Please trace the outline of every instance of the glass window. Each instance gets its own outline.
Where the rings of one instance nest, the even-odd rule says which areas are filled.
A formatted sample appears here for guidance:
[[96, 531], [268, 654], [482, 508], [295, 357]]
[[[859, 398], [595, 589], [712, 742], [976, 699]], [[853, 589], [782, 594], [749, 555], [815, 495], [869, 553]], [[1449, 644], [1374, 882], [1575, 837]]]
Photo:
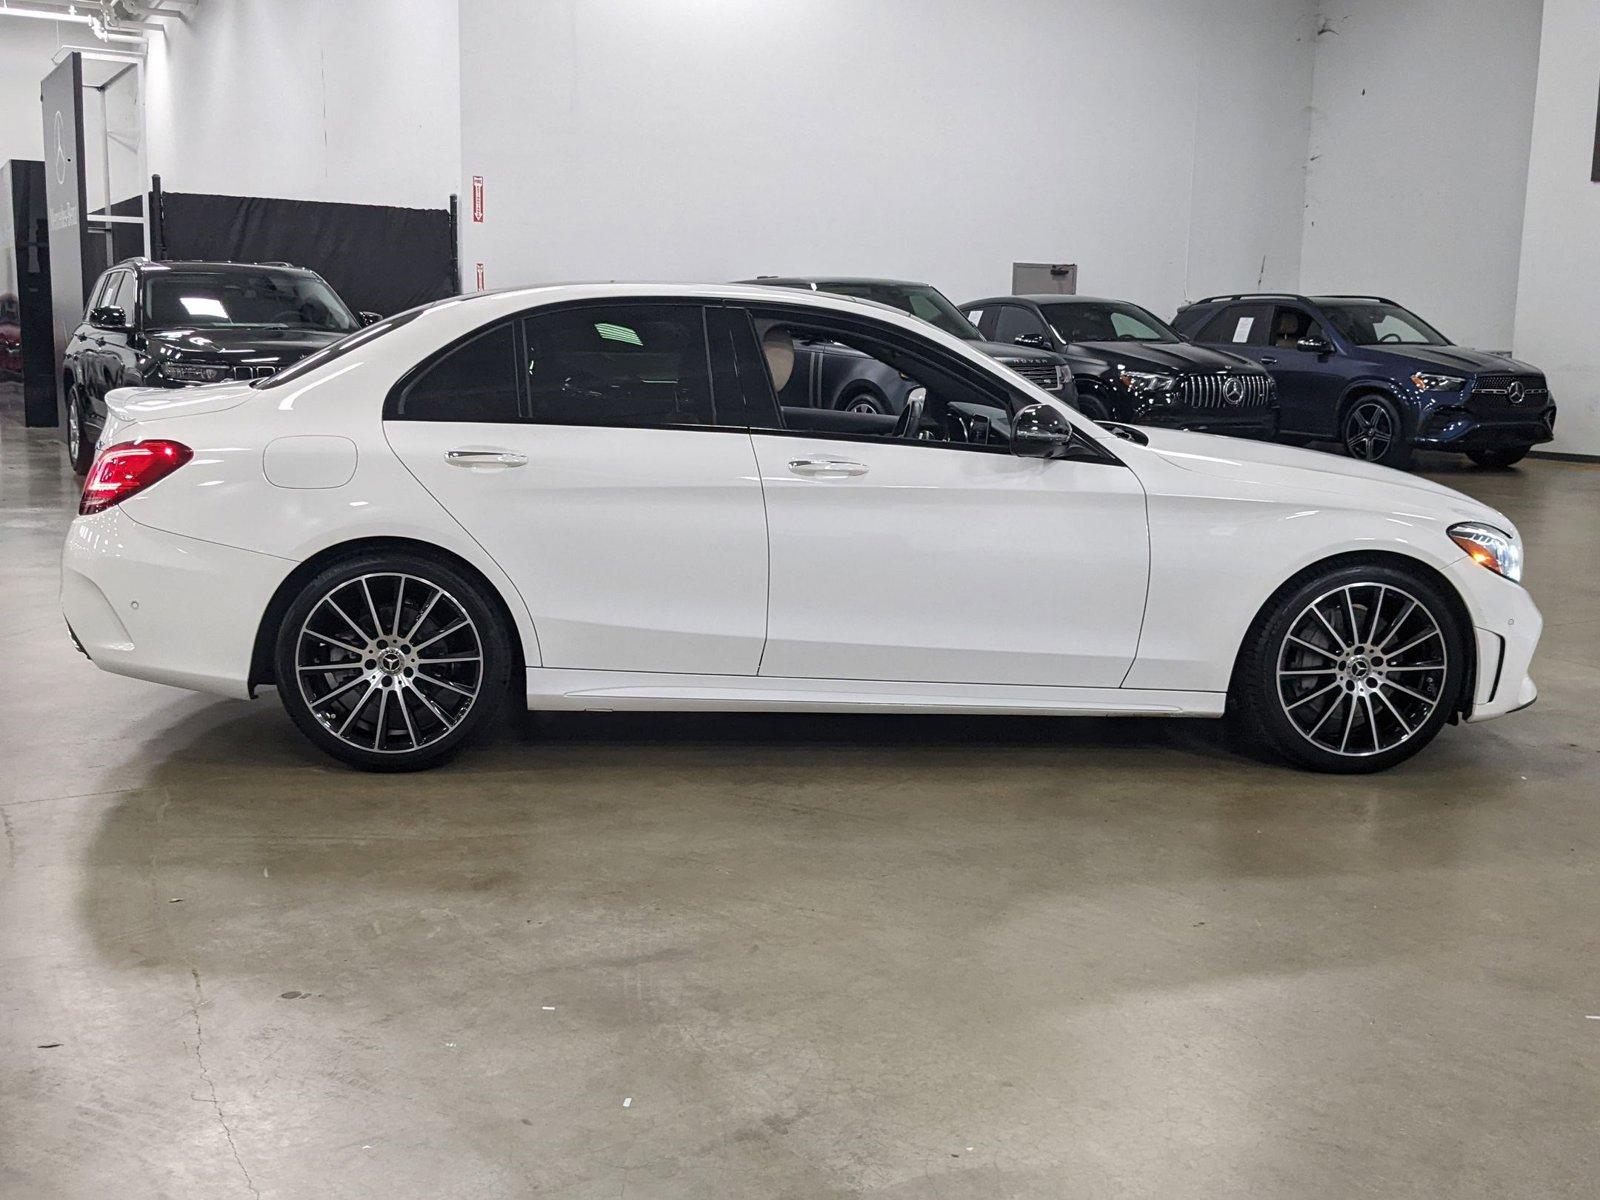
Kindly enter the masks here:
[[625, 426], [706, 425], [714, 423], [702, 307], [688, 304], [628, 304], [574, 308], [536, 314], [524, 320], [526, 382], [532, 419], [542, 423]]
[[1281, 349], [1296, 349], [1299, 341], [1306, 338], [1323, 339], [1323, 335], [1320, 324], [1306, 311], [1297, 307], [1279, 306], [1274, 314], [1270, 343], [1273, 347]]
[[356, 350], [388, 332], [407, 324], [429, 309], [456, 302], [461, 298], [453, 298], [414, 308], [384, 319], [350, 334], [311, 354], [276, 374], [253, 384], [256, 389], [268, 390], [294, 381]]
[[325, 282], [310, 273], [265, 269], [242, 269], [203, 271], [162, 269], [149, 272], [144, 286], [145, 322], [151, 328], [259, 327], [342, 332], [355, 331], [361, 324]]
[[1219, 343], [1260, 346], [1267, 344], [1272, 312], [1271, 306], [1260, 304], [1230, 305], [1208, 321], [1194, 340], [1203, 343]]
[[399, 419], [474, 422], [506, 422], [518, 420], [516, 331], [514, 322], [509, 321], [479, 333], [445, 353], [403, 388], [394, 413]]
[[1349, 341], [1357, 345], [1399, 344], [1450, 345], [1449, 340], [1419, 317], [1397, 305], [1379, 301], [1357, 301], [1329, 300], [1320, 302], [1330, 323]]
[[866, 280], [817, 281], [815, 286], [818, 290], [881, 303], [918, 317], [953, 335], [966, 340], [978, 340], [980, 336], [972, 322], [965, 316], [938, 290], [928, 285]]
[[123, 273], [118, 271], [108, 271], [98, 280], [89, 305], [89, 310], [109, 304], [108, 298], [114, 289], [118, 278]]
[[1064, 342], [1075, 343], [1112, 341], [1133, 341], [1174, 343], [1180, 340], [1174, 331], [1147, 311], [1135, 305], [1117, 302], [1075, 302], [1043, 305], [1048, 320]]
[[[781, 428], [825, 437], [895, 440], [917, 445], [1003, 450], [1009, 446], [1012, 394], [1002, 383], [924, 343], [902, 335], [883, 332], [849, 318], [758, 309], [754, 311], [754, 338], [766, 368], [761, 384], [764, 395], [778, 398], [777, 419]], [[805, 378], [810, 386], [796, 391], [795, 380]]]
[[135, 281], [132, 272], [124, 271], [117, 274], [115, 288], [105, 303], [123, 310], [129, 324], [133, 324], [135, 317]]
[[1014, 342], [1017, 337], [1027, 335], [1044, 336], [1046, 332], [1044, 323], [1033, 310], [1017, 304], [999, 305], [995, 327], [994, 340], [1001, 342]]

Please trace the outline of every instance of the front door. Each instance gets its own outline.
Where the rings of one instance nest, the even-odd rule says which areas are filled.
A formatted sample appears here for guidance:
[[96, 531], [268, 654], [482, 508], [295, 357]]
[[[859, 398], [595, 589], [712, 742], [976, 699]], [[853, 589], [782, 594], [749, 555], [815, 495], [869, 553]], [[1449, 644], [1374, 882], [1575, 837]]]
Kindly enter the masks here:
[[488, 327], [437, 356], [398, 389], [385, 413], [387, 440], [408, 468], [511, 578], [529, 608], [545, 667], [660, 673], [755, 675], [767, 620], [767, 539], [762, 493], [747, 432], [715, 425], [702, 307], [692, 303], [626, 302], [545, 309]]
[[[1337, 435], [1337, 409], [1345, 378], [1329, 334], [1310, 312], [1296, 305], [1279, 305], [1274, 312], [1269, 342], [1255, 357], [1272, 373], [1278, 385], [1280, 402], [1280, 426], [1284, 431], [1328, 437]], [[1300, 343], [1308, 339], [1325, 343], [1326, 350], [1301, 350]]]
[[905, 374], [926, 393], [920, 420], [850, 413], [804, 415], [766, 405], [775, 417], [752, 434], [765, 495], [771, 550], [769, 618], [762, 676], [971, 684], [1119, 687], [1135, 655], [1149, 575], [1145, 495], [1133, 473], [1109, 456], [1096, 462], [1019, 458], [1008, 451], [1013, 405], [1029, 402], [991, 373], [904, 330], [885, 330], [851, 318], [805, 310], [755, 308], [750, 311], [768, 362], [783, 363], [782, 341], [821, 332]]

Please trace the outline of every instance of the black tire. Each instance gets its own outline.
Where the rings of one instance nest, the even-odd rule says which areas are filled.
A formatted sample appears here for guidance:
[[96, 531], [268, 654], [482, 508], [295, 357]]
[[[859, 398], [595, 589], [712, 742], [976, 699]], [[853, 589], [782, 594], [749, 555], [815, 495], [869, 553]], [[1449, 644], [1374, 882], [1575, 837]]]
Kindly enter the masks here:
[[1077, 408], [1082, 415], [1093, 421], [1099, 422], [1113, 419], [1107, 406], [1103, 400], [1095, 395], [1084, 392], [1079, 392], [1077, 398]]
[[1507, 468], [1521, 461], [1531, 450], [1531, 444], [1506, 446], [1471, 450], [1467, 451], [1467, 455], [1477, 466], [1493, 469], [1502, 469]]
[[75, 475], [82, 476], [87, 475], [95, 456], [95, 442], [87, 436], [86, 411], [80, 391], [74, 384], [67, 388], [66, 402], [67, 414], [67, 426], [65, 432], [66, 447], [70, 464]]
[[279, 695], [291, 719], [318, 747], [351, 766], [370, 771], [409, 771], [435, 766], [455, 754], [490, 723], [507, 693], [514, 655], [503, 615], [484, 585], [445, 561], [418, 554], [368, 553], [331, 565], [306, 582], [285, 612], [275, 642], [274, 665]]
[[1381, 771], [1405, 760], [1426, 746], [1456, 711], [1470, 672], [1468, 632], [1445, 586], [1420, 570], [1380, 561], [1357, 562], [1305, 572], [1285, 585], [1264, 607], [1242, 644], [1229, 694], [1228, 715], [1236, 733], [1251, 746], [1266, 747], [1298, 765], [1321, 772], [1353, 774]]
[[1402, 414], [1390, 397], [1370, 391], [1351, 400], [1340, 422], [1340, 440], [1348, 455], [1357, 459], [1392, 468], [1404, 468], [1410, 461], [1412, 452]]
[[840, 399], [838, 406], [839, 410], [863, 413], [873, 413], [881, 415], [890, 415], [892, 410], [876, 393], [863, 389], [851, 393]]

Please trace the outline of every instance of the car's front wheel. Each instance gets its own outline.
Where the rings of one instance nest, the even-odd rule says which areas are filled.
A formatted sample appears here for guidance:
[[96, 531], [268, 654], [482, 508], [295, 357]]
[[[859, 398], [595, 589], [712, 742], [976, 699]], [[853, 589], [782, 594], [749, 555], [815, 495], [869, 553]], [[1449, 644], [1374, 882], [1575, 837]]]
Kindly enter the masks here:
[[1334, 773], [1370, 773], [1399, 763], [1427, 745], [1456, 710], [1468, 672], [1467, 632], [1441, 586], [1420, 572], [1386, 563], [1358, 563], [1310, 574], [1286, 586], [1262, 611], [1241, 649], [1229, 698], [1230, 715], [1241, 735], [1307, 768]]
[[414, 770], [434, 765], [455, 753], [490, 721], [505, 696], [513, 657], [509, 635], [499, 612], [481, 584], [450, 565], [418, 554], [369, 554], [334, 564], [307, 581], [288, 607], [278, 631], [274, 664], [278, 692], [291, 718], [312, 741], [333, 756], [362, 769], [382, 771]]
[[1521, 444], [1517, 445], [1470, 450], [1467, 453], [1469, 458], [1478, 466], [1495, 469], [1507, 468], [1522, 460], [1531, 450], [1531, 445]]
[[1397, 406], [1385, 396], [1374, 393], [1357, 397], [1351, 404], [1342, 423], [1341, 435], [1344, 448], [1351, 457], [1394, 468], [1404, 467], [1410, 460], [1411, 448], [1407, 440], [1401, 414]]

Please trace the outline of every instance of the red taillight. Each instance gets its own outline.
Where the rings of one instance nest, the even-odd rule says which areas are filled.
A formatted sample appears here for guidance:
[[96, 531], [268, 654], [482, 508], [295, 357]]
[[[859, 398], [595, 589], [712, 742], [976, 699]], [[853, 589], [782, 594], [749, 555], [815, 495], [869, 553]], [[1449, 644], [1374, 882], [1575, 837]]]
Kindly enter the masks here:
[[193, 458], [193, 451], [181, 443], [160, 439], [120, 443], [107, 448], [98, 454], [87, 476], [79, 506], [79, 515], [92, 515], [113, 506], [159, 481]]

